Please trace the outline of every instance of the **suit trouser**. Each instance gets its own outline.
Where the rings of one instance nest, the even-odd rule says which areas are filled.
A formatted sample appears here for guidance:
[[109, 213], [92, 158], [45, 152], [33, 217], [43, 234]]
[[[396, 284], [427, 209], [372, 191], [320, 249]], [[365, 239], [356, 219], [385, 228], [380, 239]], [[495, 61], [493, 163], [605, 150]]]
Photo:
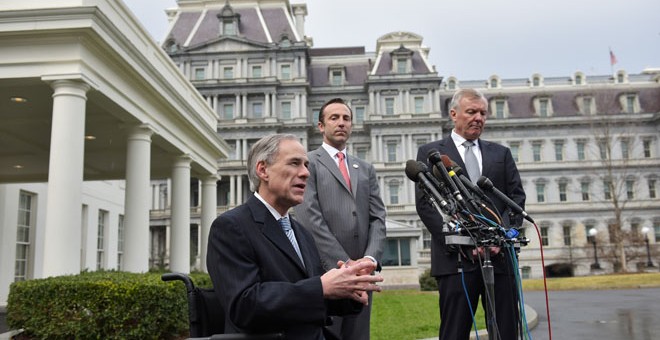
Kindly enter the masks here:
[[370, 318], [372, 302], [372, 292], [368, 292], [369, 300], [369, 304], [363, 307], [360, 313], [353, 315], [349, 315], [341, 317], [332, 317], [333, 324], [327, 328], [339, 339], [348, 340], [366, 340], [370, 339]]
[[[473, 325], [473, 316], [470, 310], [471, 305], [472, 311], [476, 311], [479, 297], [482, 297], [482, 307], [486, 309], [486, 297], [482, 274], [480, 270], [476, 270], [464, 273], [466, 290], [463, 286], [461, 274], [454, 274], [436, 277], [438, 283], [440, 315], [441, 323], [439, 333], [439, 340], [467, 340]], [[495, 282], [494, 293], [495, 297], [496, 329], [499, 333], [499, 339], [506, 340], [516, 339], [518, 335], [518, 327], [519, 319], [517, 290], [514, 275], [495, 274]], [[469, 292], [470, 300], [469, 306], [466, 298], [465, 290]]]

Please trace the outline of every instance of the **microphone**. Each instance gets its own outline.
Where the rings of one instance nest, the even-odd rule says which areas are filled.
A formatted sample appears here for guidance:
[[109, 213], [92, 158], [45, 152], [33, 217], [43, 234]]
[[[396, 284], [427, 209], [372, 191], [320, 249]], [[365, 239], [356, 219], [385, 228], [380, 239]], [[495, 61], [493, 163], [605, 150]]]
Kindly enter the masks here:
[[448, 170], [449, 175], [453, 178], [458, 178], [463, 185], [468, 188], [471, 192], [475, 194], [481, 199], [490, 202], [490, 198], [476, 185], [468, 178], [464, 175], [461, 167], [447, 156], [445, 155], [441, 155], [441, 159], [443, 164]]
[[531, 223], [535, 223], [533, 219], [517, 204], [507, 196], [496, 188], [494, 186], [491, 180], [484, 176], [482, 176], [478, 179], [477, 184], [480, 188], [493, 193], [507, 205], [509, 206], [514, 213], [520, 214]]
[[441, 176], [443, 179], [450, 187], [456, 200], [460, 203], [466, 208], [465, 202], [462, 196], [460, 191], [454, 182], [451, 178], [447, 170], [442, 163], [441, 159], [441, 155], [439, 151], [435, 149], [431, 149], [428, 154], [428, 159], [430, 163], [435, 165], [435, 166], [441, 174]]
[[405, 172], [407, 177], [414, 182], [421, 184], [420, 187], [427, 195], [437, 209], [439, 204], [441, 210], [448, 214], [451, 214], [452, 207], [450, 205], [437, 190], [435, 185], [429, 180], [430, 174], [428, 176], [428, 167], [422, 161], [408, 160], [406, 164]]

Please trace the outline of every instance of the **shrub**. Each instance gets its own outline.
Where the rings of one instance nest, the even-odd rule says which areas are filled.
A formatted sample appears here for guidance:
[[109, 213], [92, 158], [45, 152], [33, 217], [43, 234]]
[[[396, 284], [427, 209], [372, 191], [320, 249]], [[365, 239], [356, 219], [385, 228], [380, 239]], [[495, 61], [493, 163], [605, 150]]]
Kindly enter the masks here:
[[423, 291], [438, 291], [437, 282], [435, 278], [436, 277], [431, 276], [431, 271], [430, 269], [426, 269], [420, 276], [419, 281], [420, 285], [420, 289]]
[[[13, 329], [23, 328], [26, 337], [43, 338], [92, 338], [115, 339], [137, 338], [154, 339], [171, 339], [186, 334], [188, 330], [188, 312], [185, 288], [181, 282], [161, 282], [160, 273], [137, 274], [118, 272], [89, 272], [77, 275], [65, 276], [16, 282], [11, 285], [8, 298], [7, 315], [8, 326]], [[203, 286], [211, 286], [207, 274], [192, 274], [193, 280]]]

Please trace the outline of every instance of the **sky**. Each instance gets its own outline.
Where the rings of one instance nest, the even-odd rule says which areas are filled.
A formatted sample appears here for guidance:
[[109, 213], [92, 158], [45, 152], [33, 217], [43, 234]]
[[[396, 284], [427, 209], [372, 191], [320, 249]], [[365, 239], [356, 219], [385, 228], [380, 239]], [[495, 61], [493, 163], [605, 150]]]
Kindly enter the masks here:
[[[502, 78], [529, 78], [537, 72], [545, 77], [571, 76], [579, 70], [587, 75], [604, 75], [623, 70], [631, 74], [642, 72], [646, 68], [660, 69], [660, 0], [654, 0], [306, 0], [290, 0], [290, 4], [306, 3], [308, 12], [305, 22], [305, 34], [313, 38], [314, 47], [362, 46], [369, 52], [375, 52], [377, 38], [395, 31], [411, 32], [423, 36], [423, 45], [430, 48], [429, 58], [441, 77], [455, 76], [460, 80], [482, 80], [496, 74]], [[167, 31], [168, 25], [164, 9], [176, 7], [176, 0], [123, 0], [155, 40], [162, 41]], [[610, 49], [618, 61], [611, 66]]]

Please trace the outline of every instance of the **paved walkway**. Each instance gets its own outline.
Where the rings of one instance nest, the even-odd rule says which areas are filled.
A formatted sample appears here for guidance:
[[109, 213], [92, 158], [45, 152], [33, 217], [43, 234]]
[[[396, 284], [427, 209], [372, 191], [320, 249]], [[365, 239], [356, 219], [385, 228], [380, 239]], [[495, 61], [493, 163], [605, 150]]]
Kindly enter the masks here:
[[[639, 289], [608, 290], [552, 291], [548, 292], [551, 324], [552, 330], [552, 339], [561, 340], [573, 339], [580, 340], [594, 339], [601, 340], [645, 340], [660, 339], [660, 288], [637, 288]], [[531, 339], [536, 340], [550, 340], [545, 300], [545, 293], [541, 291], [524, 292], [524, 298]], [[487, 334], [482, 330], [479, 334], [479, 340], [487, 340]], [[438, 340], [437, 337], [423, 340]], [[476, 339], [473, 333], [470, 339]]]

